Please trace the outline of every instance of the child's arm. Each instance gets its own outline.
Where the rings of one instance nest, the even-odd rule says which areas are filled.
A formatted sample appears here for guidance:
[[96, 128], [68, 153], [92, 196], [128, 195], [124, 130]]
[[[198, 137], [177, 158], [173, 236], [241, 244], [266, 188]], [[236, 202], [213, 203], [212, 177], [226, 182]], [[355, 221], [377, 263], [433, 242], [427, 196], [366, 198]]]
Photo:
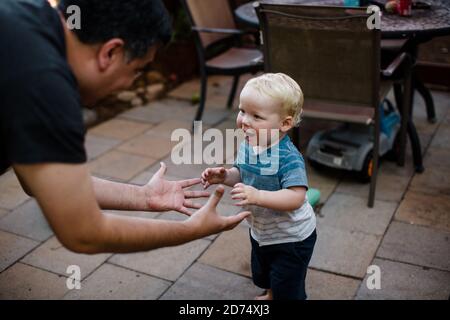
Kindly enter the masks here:
[[237, 167], [233, 167], [231, 168], [226, 170], [226, 177], [224, 183], [226, 185], [230, 187], [232, 187], [238, 183], [240, 183], [241, 182], [239, 169]]
[[241, 200], [237, 205], [241, 206], [246, 205], [255, 205], [279, 211], [292, 211], [301, 207], [305, 199], [306, 193], [306, 187], [293, 187], [276, 191], [271, 191], [259, 190], [251, 186], [245, 185], [241, 183], [236, 184], [231, 192], [232, 196], [232, 199]]
[[239, 170], [235, 167], [228, 169], [223, 168], [225, 167], [219, 167], [215, 168], [209, 168], [203, 171], [201, 177], [204, 188], [206, 188], [213, 184], [224, 184], [231, 187], [240, 182], [240, 175]]

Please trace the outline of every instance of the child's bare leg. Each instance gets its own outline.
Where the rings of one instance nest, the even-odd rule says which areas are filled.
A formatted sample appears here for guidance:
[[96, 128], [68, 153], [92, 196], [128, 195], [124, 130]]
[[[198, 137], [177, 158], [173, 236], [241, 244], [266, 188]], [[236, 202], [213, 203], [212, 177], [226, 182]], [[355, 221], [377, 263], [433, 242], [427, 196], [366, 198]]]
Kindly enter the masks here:
[[255, 297], [255, 300], [273, 300], [272, 291], [271, 289], [267, 289], [265, 294]]

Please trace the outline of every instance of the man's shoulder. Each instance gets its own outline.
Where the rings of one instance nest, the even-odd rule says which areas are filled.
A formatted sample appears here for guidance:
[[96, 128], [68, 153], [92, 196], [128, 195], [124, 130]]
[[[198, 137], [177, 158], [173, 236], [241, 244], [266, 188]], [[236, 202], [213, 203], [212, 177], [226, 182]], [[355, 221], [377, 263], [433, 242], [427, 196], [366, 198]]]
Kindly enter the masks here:
[[81, 102], [79, 92], [77, 88], [77, 84], [71, 73], [61, 68], [47, 66], [43, 66], [29, 71], [26, 76], [18, 75], [12, 78], [0, 88], [1, 95], [2, 93], [5, 110], [10, 106], [18, 110], [33, 107], [31, 106], [42, 108], [48, 107], [54, 110], [66, 110], [72, 108], [81, 109]]
[[28, 76], [34, 72], [40, 72], [42, 69], [56, 67], [69, 74], [71, 73], [65, 57], [65, 44], [63, 28], [59, 17], [55, 9], [51, 8], [46, 0], [27, 1], [23, 0], [2, 0], [0, 3], [0, 28], [2, 31], [2, 42], [8, 44], [0, 46], [0, 83], [1, 87], [18, 78], [22, 81], [26, 80]]

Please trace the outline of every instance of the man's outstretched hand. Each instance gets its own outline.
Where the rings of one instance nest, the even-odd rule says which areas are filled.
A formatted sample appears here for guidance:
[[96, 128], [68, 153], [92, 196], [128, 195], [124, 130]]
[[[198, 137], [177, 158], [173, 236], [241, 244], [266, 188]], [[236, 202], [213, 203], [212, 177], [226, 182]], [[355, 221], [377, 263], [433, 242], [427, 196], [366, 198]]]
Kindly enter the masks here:
[[221, 216], [217, 211], [217, 205], [222, 197], [224, 192], [224, 187], [220, 184], [215, 191], [210, 197], [207, 203], [200, 209], [190, 216], [186, 223], [195, 232], [198, 237], [203, 237], [223, 231], [232, 229], [237, 226], [240, 222], [252, 213], [248, 211], [241, 212], [235, 215], [227, 217], [225, 216]]
[[185, 190], [188, 188], [201, 182], [200, 178], [176, 181], [170, 181], [163, 179], [167, 169], [165, 164], [161, 162], [161, 167], [153, 176], [149, 182], [144, 186], [143, 186], [147, 203], [148, 210], [153, 211], [167, 211], [174, 210], [189, 216], [192, 214], [189, 209], [197, 209], [201, 208], [201, 205], [190, 200], [194, 198], [206, 197], [210, 196], [209, 192], [203, 191], [197, 191]]

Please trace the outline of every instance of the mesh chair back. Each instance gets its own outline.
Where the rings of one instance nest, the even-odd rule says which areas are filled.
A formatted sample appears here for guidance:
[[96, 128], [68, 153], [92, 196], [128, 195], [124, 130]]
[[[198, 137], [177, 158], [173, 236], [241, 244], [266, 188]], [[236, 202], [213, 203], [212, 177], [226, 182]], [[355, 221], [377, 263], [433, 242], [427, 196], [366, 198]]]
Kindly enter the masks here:
[[322, 6], [280, 5], [262, 3], [256, 8], [263, 34], [265, 62], [266, 71], [286, 73], [296, 80], [303, 89], [306, 99], [326, 100], [335, 103], [343, 102], [357, 106], [374, 107], [378, 104], [379, 72], [379, 47], [380, 35], [379, 30], [369, 30], [366, 25], [368, 15], [363, 8], [327, 7]]
[[[198, 27], [236, 29], [236, 25], [229, 5], [228, 0], [185, 0], [186, 3], [190, 12], [191, 17], [195, 26]], [[201, 32], [199, 36], [203, 46], [205, 48], [212, 43], [230, 36], [226, 34], [216, 33], [205, 33]]]

